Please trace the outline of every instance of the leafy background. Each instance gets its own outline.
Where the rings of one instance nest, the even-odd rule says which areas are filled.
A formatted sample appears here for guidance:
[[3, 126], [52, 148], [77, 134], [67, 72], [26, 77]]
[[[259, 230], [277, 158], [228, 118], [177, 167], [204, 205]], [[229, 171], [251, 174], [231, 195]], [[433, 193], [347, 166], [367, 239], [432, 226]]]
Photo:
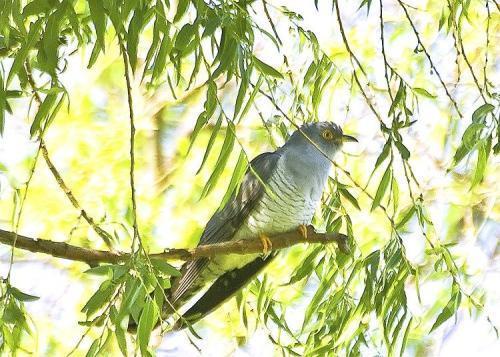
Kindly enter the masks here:
[[[121, 268], [116, 266], [86, 273], [87, 265], [16, 251], [1, 245], [0, 349], [6, 352], [45, 354], [156, 353], [160, 355], [181, 353], [294, 354], [458, 355], [472, 353], [494, 354], [499, 348], [498, 239], [500, 235], [498, 193], [499, 110], [498, 105], [498, 3], [494, 1], [363, 1], [359, 2], [167, 1], [138, 1], [7, 0], [0, 3], [0, 222], [2, 229], [92, 248], [106, 249], [103, 235], [121, 250], [135, 249], [135, 258]], [[315, 222], [317, 228], [348, 233], [354, 250], [351, 258], [338, 253], [334, 247], [296, 246], [287, 250], [243, 292], [188, 332], [151, 336], [152, 321], [158, 318], [157, 303], [145, 294], [169, 283], [170, 268], [147, 259], [144, 253], [195, 245], [206, 222], [241, 177], [246, 162], [261, 152], [280, 146], [298, 123], [332, 119], [360, 140], [339, 154]], [[93, 228], [70, 201], [48, 167], [40, 141], [41, 136], [51, 161], [84, 211], [94, 220]], [[130, 98], [133, 106], [136, 210], [132, 204], [130, 186]], [[130, 316], [143, 321], [137, 338], [126, 337], [122, 325]], [[141, 241], [134, 230], [136, 215]], [[123, 73], [129, 73], [130, 88]]]

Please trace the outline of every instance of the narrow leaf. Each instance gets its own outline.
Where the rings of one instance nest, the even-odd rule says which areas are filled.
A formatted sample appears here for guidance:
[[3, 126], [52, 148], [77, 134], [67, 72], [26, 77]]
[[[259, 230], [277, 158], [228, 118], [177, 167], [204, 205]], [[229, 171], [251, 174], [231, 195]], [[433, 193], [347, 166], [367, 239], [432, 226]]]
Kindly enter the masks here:
[[254, 63], [257, 68], [261, 73], [269, 75], [276, 78], [283, 79], [283, 75], [280, 72], [264, 62], [258, 59], [258, 58], [254, 56], [253, 59]]
[[377, 207], [378, 207], [381, 201], [385, 194], [387, 188], [390, 181], [391, 175], [391, 165], [389, 164], [380, 182], [378, 187], [372, 204], [371, 211], [372, 211]]

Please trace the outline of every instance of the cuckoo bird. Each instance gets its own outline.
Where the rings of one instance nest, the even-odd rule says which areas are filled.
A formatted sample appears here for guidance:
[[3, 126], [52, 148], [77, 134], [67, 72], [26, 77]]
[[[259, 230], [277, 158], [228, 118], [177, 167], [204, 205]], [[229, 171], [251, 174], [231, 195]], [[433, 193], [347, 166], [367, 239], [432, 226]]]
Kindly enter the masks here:
[[[311, 223], [313, 216], [321, 198], [329, 173], [334, 155], [346, 141], [358, 141], [354, 138], [344, 134], [339, 126], [331, 122], [306, 123], [293, 133], [284, 145], [273, 152], [262, 153], [252, 160], [239, 187], [222, 209], [215, 213], [208, 222], [200, 238], [199, 245], [205, 245], [235, 240], [261, 238], [265, 247], [269, 244], [267, 236], [303, 228]], [[171, 288], [166, 291], [168, 302], [164, 309], [165, 314], [181, 307], [198, 295], [208, 285], [208, 289], [182, 316], [176, 323], [175, 328], [186, 327], [186, 322], [193, 323], [204, 317], [249, 282], [275, 256], [274, 252], [268, 255], [257, 254], [237, 255], [220, 255], [213, 258], [200, 258], [185, 263], [181, 269], [181, 275], [173, 280]]]

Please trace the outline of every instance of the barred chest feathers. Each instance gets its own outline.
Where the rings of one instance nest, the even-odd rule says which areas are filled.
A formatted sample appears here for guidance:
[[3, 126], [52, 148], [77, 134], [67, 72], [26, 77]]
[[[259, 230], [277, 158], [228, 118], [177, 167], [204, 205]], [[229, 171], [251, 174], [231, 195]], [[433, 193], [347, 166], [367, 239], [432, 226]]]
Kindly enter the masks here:
[[[270, 235], [295, 229], [301, 224], [310, 224], [321, 197], [328, 175], [328, 170], [311, 167], [311, 163], [305, 163], [301, 169], [299, 164], [295, 161], [293, 166], [289, 165], [287, 161], [297, 159], [289, 156], [283, 155], [279, 160], [275, 171], [268, 182], [268, 188], [261, 199], [241, 227], [236, 233], [234, 239], [247, 239], [254, 238], [260, 234]], [[254, 260], [260, 254], [249, 254], [239, 256], [229, 255], [215, 258], [209, 266], [206, 273], [215, 276], [223, 270], [225, 271], [240, 268]]]

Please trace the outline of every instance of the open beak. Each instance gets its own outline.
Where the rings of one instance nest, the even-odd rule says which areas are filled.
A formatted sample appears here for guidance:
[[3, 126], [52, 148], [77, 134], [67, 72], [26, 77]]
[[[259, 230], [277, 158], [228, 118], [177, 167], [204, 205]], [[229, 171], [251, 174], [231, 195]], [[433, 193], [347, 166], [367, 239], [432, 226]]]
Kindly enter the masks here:
[[358, 142], [358, 140], [352, 136], [348, 135], [343, 135], [342, 138], [342, 142]]

